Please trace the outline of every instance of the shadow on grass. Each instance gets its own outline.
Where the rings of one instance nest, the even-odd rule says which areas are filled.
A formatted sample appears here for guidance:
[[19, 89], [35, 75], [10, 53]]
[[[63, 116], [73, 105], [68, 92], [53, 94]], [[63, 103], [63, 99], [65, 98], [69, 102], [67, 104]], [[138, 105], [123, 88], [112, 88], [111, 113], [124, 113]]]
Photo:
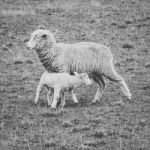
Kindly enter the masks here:
[[88, 101], [85, 99], [81, 98], [79, 101], [79, 103], [69, 102], [66, 103], [65, 108], [80, 108], [84, 107], [89, 108], [89, 107], [98, 106], [98, 107], [103, 105], [102, 102], [100, 102], [92, 103]]
[[82, 145], [88, 146], [92, 148], [99, 148], [104, 146], [108, 143], [106, 141], [102, 141], [92, 142], [90, 141], [85, 143]]

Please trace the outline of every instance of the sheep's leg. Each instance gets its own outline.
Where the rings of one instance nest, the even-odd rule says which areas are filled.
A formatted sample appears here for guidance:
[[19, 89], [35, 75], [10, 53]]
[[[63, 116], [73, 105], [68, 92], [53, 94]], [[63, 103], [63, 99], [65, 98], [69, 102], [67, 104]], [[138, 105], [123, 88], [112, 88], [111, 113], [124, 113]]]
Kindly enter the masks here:
[[51, 105], [52, 108], [56, 108], [58, 99], [59, 99], [59, 97], [60, 93], [59, 95], [60, 91], [59, 89], [54, 89], [54, 96], [53, 101]]
[[35, 104], [37, 104], [39, 97], [41, 90], [42, 92], [43, 86], [40, 82], [39, 85], [37, 87], [36, 93]]
[[75, 94], [75, 90], [73, 89], [71, 90], [72, 96], [74, 103], [78, 103], [78, 101]]
[[122, 92], [124, 93], [124, 96], [125, 94], [128, 98], [130, 100], [132, 96], [130, 92], [128, 87], [123, 79], [117, 82], [120, 84]]
[[62, 91], [60, 91], [59, 96], [57, 103], [57, 106], [61, 105], [62, 101], [61, 102], [62, 96]]
[[121, 89], [124, 94], [125, 95], [129, 98], [127, 99], [131, 99], [132, 95], [130, 92], [130, 91], [124, 80], [121, 75], [119, 75], [116, 71], [112, 61], [110, 61], [110, 65], [106, 67], [104, 68], [106, 68], [104, 76], [111, 80], [112, 81], [119, 83], [121, 87]]
[[62, 101], [61, 105], [62, 109], [64, 108], [65, 104], [65, 97], [64, 92], [61, 92], [61, 101]]
[[95, 93], [95, 97], [92, 101], [92, 103], [97, 103], [95, 102], [99, 101], [103, 94], [105, 89], [105, 82], [102, 76], [98, 74], [93, 76], [93, 80], [99, 85], [99, 89], [98, 87], [96, 94]]
[[115, 76], [116, 82], [118, 82], [120, 84], [121, 88], [121, 89], [124, 94], [125, 95], [129, 98], [127, 99], [131, 99], [132, 95], [130, 92], [130, 91], [127, 85], [124, 80], [116, 71], [113, 64], [111, 62], [111, 65], [112, 71]]
[[48, 106], [50, 106], [52, 102], [53, 95], [53, 91], [50, 87], [48, 90], [47, 96]]

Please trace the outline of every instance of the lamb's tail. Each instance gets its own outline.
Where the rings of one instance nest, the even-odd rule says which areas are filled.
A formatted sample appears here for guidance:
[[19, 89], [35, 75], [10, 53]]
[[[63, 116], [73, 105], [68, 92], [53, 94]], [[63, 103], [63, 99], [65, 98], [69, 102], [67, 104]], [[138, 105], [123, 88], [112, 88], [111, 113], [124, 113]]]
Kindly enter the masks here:
[[124, 94], [125, 95], [129, 98], [127, 99], [131, 99], [132, 95], [129, 89], [122, 76], [117, 73], [114, 66], [112, 59], [108, 65], [108, 61], [107, 64], [105, 63], [102, 64], [106, 64], [105, 68], [104, 66], [105, 70], [106, 71], [102, 71], [104, 72], [103, 76], [104, 76], [109, 79], [109, 80], [114, 81], [120, 84], [121, 88], [121, 89]]

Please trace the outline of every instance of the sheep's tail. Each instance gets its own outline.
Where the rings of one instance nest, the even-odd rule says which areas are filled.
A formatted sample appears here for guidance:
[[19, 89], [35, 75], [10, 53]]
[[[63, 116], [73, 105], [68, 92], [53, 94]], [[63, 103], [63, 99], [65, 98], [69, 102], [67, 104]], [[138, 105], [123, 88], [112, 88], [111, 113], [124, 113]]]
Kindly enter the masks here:
[[129, 89], [122, 76], [117, 73], [114, 66], [113, 61], [114, 60], [110, 60], [110, 61], [109, 65], [107, 61], [107, 63], [102, 63], [107, 65], [105, 67], [104, 65], [105, 71], [102, 72], [104, 72], [103, 76], [104, 76], [110, 80], [114, 81], [120, 84], [121, 88], [121, 89], [124, 94], [125, 95], [129, 98], [127, 99], [131, 99], [132, 95]]

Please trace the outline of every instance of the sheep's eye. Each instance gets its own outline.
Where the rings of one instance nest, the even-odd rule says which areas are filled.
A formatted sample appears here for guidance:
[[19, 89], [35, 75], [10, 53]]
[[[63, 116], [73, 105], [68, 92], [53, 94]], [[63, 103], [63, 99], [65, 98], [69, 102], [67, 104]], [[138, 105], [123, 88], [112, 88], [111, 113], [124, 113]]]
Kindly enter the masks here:
[[46, 39], [47, 37], [47, 35], [45, 34], [41, 36], [43, 37], [41, 38]]

